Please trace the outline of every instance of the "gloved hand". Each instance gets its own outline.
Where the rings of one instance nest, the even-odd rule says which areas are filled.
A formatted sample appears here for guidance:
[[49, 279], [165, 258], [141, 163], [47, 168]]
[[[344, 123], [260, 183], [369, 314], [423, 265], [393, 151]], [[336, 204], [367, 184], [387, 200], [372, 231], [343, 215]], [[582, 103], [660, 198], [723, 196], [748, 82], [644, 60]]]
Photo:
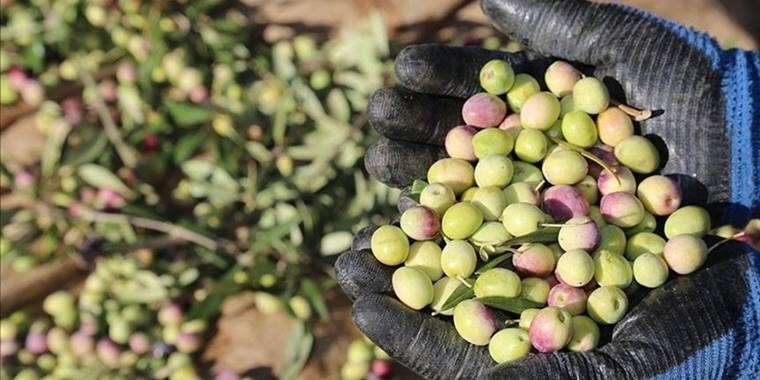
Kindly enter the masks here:
[[[369, 109], [371, 123], [384, 138], [369, 150], [364, 160], [369, 171], [386, 184], [402, 187], [425, 175], [427, 168], [444, 154], [441, 145], [447, 130], [461, 123], [460, 110], [465, 98], [479, 91], [478, 71], [485, 62], [496, 57], [509, 60], [518, 72], [529, 72], [540, 81], [551, 56], [586, 65], [594, 76], [605, 79], [614, 98], [637, 107], [658, 110], [655, 117], [639, 124], [643, 133], [659, 144], [665, 163], [662, 173], [672, 175], [683, 189], [686, 203], [707, 204], [716, 221], [741, 224], [760, 210], [760, 56], [741, 50], [722, 51], [711, 38], [636, 10], [614, 5], [593, 4], [578, 0], [483, 0], [482, 7], [497, 28], [529, 49], [518, 54], [441, 46], [414, 46], [403, 50], [395, 62], [401, 88], [381, 90], [371, 99]], [[406, 308], [392, 297], [390, 278], [393, 269], [377, 263], [368, 249], [371, 227], [357, 234], [351, 251], [342, 255], [336, 264], [338, 281], [354, 302], [354, 321], [365, 334], [398, 361], [424, 377], [436, 379], [469, 378], [641, 378], [646, 377], [681, 378], [756, 377], [760, 371], [760, 256], [739, 243], [728, 243], [712, 254], [706, 269], [674, 280], [651, 292], [614, 327], [610, 343], [587, 353], [532, 354], [516, 363], [496, 366], [485, 348], [473, 346], [458, 337], [450, 321]], [[399, 207], [407, 207], [411, 200], [404, 198]]]

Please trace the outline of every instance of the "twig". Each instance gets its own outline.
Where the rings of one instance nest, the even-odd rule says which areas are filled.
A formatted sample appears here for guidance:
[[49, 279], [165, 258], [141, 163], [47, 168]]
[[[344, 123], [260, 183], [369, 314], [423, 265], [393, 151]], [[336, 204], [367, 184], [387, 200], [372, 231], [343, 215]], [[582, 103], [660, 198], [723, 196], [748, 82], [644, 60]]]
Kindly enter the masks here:
[[[94, 96], [92, 100], [92, 105], [96, 111], [100, 120], [103, 125], [105, 134], [114, 146], [118, 155], [126, 167], [130, 168], [134, 168], [137, 161], [136, 156], [132, 149], [125, 144], [108, 110], [107, 106], [100, 96]], [[90, 73], [84, 68], [79, 59], [75, 59], [76, 66], [85, 87], [90, 89], [94, 94], [98, 94], [97, 87], [94, 79]]]
[[186, 228], [173, 224], [152, 219], [124, 214], [108, 213], [91, 210], [83, 210], [76, 217], [92, 222], [106, 222], [122, 224], [129, 224], [134, 226], [164, 233], [169, 236], [175, 237], [196, 244], [213, 251], [218, 250], [220, 246], [216, 241]]
[[[84, 208], [73, 217], [92, 222], [104, 222], [124, 224], [129, 224], [133, 226], [160, 232], [172, 237], [196, 244], [213, 251], [223, 249], [229, 253], [235, 250], [231, 248], [235, 243], [224, 241], [218, 241], [183, 227], [170, 223], [142, 217], [124, 214], [102, 212]], [[3, 197], [2, 208], [4, 210], [16, 207], [25, 207], [34, 211], [54, 218], [61, 219], [70, 217], [69, 214], [58, 208], [47, 204], [43, 201], [34, 199], [24, 196], [13, 196], [9, 197]]]
[[133, 252], [142, 249], [157, 250], [179, 246], [189, 243], [187, 240], [177, 237], [161, 237], [130, 244], [117, 243], [111, 244], [104, 244], [100, 250], [102, 252], [97, 252], [98, 255], [105, 254], [111, 254]]

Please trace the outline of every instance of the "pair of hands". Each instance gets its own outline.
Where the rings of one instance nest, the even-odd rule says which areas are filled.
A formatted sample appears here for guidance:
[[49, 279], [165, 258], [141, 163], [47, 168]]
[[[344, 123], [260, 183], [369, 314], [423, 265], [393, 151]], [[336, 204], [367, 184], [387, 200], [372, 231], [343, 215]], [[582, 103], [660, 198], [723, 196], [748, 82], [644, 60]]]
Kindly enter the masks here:
[[[593, 4], [580, 0], [483, 0], [481, 6], [496, 28], [527, 47], [527, 51], [514, 54], [468, 47], [460, 48], [436, 45], [411, 46], [403, 50], [396, 59], [396, 72], [401, 87], [379, 90], [369, 102], [370, 123], [384, 137], [366, 153], [365, 162], [368, 172], [390, 186], [403, 187], [425, 176], [428, 166], [446, 154], [441, 146], [448, 129], [461, 124], [460, 108], [467, 97], [479, 91], [478, 70], [486, 62], [497, 57], [511, 62], [517, 72], [527, 72], [540, 80], [552, 57], [587, 65], [593, 75], [606, 81], [614, 98], [635, 106], [655, 110], [655, 117], [640, 123], [640, 131], [659, 146], [665, 164], [661, 171], [675, 179], [682, 188], [686, 204], [707, 204], [717, 218], [719, 209], [745, 219], [756, 205], [729, 204], [741, 181], [726, 175], [733, 162], [729, 126], [730, 101], [724, 93], [726, 74], [720, 67], [720, 51], [711, 39], [633, 9], [613, 5]], [[376, 262], [369, 249], [372, 227], [359, 231], [349, 252], [343, 254], [335, 264], [339, 283], [353, 301], [354, 322], [367, 336], [407, 368], [429, 379], [471, 378], [638, 378], [658, 375], [705, 377], [730, 376], [760, 370], [757, 359], [743, 360], [747, 353], [757, 356], [759, 335], [745, 336], [748, 329], [760, 323], [757, 289], [760, 285], [760, 261], [757, 254], [746, 255], [747, 247], [731, 242], [712, 254], [707, 268], [687, 277], [680, 277], [647, 294], [612, 330], [611, 343], [585, 353], [532, 354], [518, 362], [498, 366], [490, 359], [487, 348], [473, 346], [459, 338], [450, 321], [411, 310], [392, 298], [391, 276], [393, 269]], [[402, 196], [399, 208], [407, 208], [414, 201]]]

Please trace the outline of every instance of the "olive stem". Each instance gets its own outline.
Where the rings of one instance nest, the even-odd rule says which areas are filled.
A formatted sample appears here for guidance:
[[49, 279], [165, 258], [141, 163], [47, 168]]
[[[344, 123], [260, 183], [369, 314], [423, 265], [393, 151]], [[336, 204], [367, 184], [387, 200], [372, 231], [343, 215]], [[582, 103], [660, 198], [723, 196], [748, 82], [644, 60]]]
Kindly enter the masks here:
[[[136, 153], [124, 141], [119, 130], [109, 112], [106, 103], [99, 97], [93, 97], [90, 105], [94, 108], [102, 124], [106, 136], [113, 145], [117, 154], [126, 167], [130, 168], [134, 168], [137, 163]], [[76, 68], [84, 84], [85, 88], [97, 93], [97, 85], [92, 75], [85, 69], [79, 58], [75, 58]]]
[[651, 118], [652, 114], [652, 110], [641, 110], [628, 105], [624, 104], [613, 99], [611, 103], [627, 114], [632, 117], [637, 121], [643, 121]]
[[481, 246], [478, 252], [479, 256], [480, 257], [482, 261], [488, 261], [489, 257], [489, 255], [487, 251], [487, 247], [490, 247], [485, 245], [483, 246]]
[[561, 228], [567, 225], [565, 224], [559, 224], [547, 223], [543, 223], [539, 225], [542, 227], [550, 227]]
[[727, 238], [723, 238], [723, 239], [717, 242], [708, 248], [708, 254], [712, 253], [711, 252], [719, 247], [725, 243], [732, 240], [736, 240], [736, 239], [745, 235], [746, 233], [745, 231], [741, 231]]
[[472, 286], [471, 284], [467, 282], [468, 281], [461, 276], [456, 276], [456, 279], [466, 286], [466, 287], [471, 288], [472, 288]]

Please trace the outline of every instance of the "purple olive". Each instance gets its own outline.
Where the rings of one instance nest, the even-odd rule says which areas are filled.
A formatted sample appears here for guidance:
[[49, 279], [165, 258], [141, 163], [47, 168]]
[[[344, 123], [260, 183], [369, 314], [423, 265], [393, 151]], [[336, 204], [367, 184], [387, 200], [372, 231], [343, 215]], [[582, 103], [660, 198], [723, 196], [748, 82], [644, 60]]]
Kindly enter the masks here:
[[40, 355], [45, 353], [48, 351], [47, 336], [44, 331], [30, 331], [27, 335], [25, 341], [25, 349], [31, 353], [35, 355]]
[[169, 325], [177, 325], [181, 323], [184, 317], [183, 311], [177, 304], [173, 303], [167, 303], [159, 309], [157, 317], [159, 322], [164, 326]]
[[94, 351], [95, 345], [94, 340], [90, 334], [88, 334], [80, 329], [80, 330], [74, 333], [70, 338], [70, 345], [71, 349], [75, 356], [81, 357], [90, 353]]
[[506, 103], [496, 96], [484, 92], [473, 95], [465, 102], [462, 108], [462, 117], [466, 124], [478, 128], [486, 128], [498, 126], [506, 116], [507, 110]]
[[499, 124], [498, 128], [509, 132], [516, 141], [517, 137], [522, 129], [520, 118], [520, 113], [514, 113], [509, 115]]
[[119, 358], [121, 353], [119, 347], [116, 343], [111, 340], [107, 338], [101, 338], [97, 343], [95, 348], [98, 359], [105, 365], [108, 367], [114, 368], [119, 365]]
[[533, 318], [530, 325], [529, 334], [531, 342], [534, 348], [540, 352], [553, 352], [561, 350], [570, 341], [572, 333], [571, 323], [571, 315], [566, 311], [556, 307], [548, 307], [539, 311]]
[[151, 343], [147, 335], [143, 333], [138, 332], [132, 334], [129, 338], [128, 343], [130, 350], [139, 355], [145, 354], [150, 351], [151, 347]]
[[589, 211], [589, 204], [579, 191], [575, 187], [568, 185], [556, 185], [545, 190], [543, 196], [543, 209], [556, 220], [560, 222], [566, 221], [574, 217], [588, 215]]
[[180, 333], [175, 344], [178, 351], [184, 353], [191, 353], [196, 351], [200, 348], [201, 344], [201, 338], [197, 334], [187, 333]]

